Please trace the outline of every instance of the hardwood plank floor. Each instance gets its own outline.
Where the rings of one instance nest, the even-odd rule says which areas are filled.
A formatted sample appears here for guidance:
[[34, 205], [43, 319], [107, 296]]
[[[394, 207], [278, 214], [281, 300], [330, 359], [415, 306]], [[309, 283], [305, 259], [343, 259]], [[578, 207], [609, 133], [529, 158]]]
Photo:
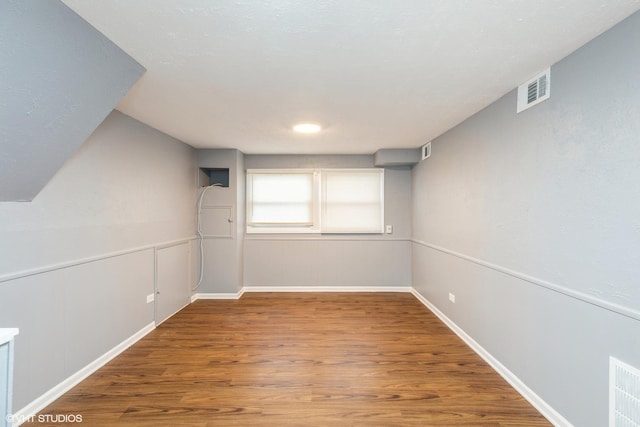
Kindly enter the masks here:
[[81, 414], [84, 425], [97, 426], [330, 426], [356, 425], [371, 426], [546, 426], [551, 425], [478, 356], [409, 293], [250, 293], [235, 301], [202, 300], [191, 304], [44, 410], [42, 414]]

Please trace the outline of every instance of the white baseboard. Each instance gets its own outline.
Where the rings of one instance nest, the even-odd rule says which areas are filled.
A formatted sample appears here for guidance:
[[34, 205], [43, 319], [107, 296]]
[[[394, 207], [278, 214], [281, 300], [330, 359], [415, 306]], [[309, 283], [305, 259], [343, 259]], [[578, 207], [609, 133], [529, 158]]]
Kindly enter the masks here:
[[550, 422], [557, 427], [572, 427], [572, 424], [539, 396], [534, 392], [530, 388], [479, 344], [443, 313], [434, 305], [413, 288], [411, 292], [415, 297], [441, 320], [474, 351], [486, 362], [533, 406]]
[[394, 292], [409, 293], [413, 289], [410, 287], [402, 287], [382, 286], [378, 287], [340, 286], [278, 286], [249, 286], [243, 288], [243, 292]]
[[236, 293], [196, 293], [191, 296], [191, 301], [192, 303], [198, 300], [236, 300], [240, 298], [244, 292], [244, 289], [243, 289]]
[[236, 293], [197, 293], [191, 296], [191, 302], [198, 300], [210, 299], [215, 300], [226, 300], [230, 299], [235, 300], [239, 299], [245, 292], [336, 292], [392, 292], [411, 293], [412, 287], [393, 287], [389, 286], [379, 287], [338, 286], [273, 286], [246, 286]]
[[151, 322], [133, 335], [122, 342], [80, 370], [46, 392], [23, 408], [13, 414], [13, 427], [17, 427], [53, 402], [90, 375], [149, 333], [155, 329], [155, 323]]

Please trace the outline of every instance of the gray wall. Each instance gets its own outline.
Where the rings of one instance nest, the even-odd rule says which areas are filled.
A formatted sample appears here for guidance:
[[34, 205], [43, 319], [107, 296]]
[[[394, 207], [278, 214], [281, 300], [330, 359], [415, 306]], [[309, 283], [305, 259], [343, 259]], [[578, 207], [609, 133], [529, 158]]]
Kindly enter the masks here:
[[143, 67], [58, 0], [5, 0], [0, 3], [0, 144], [2, 148], [0, 155], [0, 201], [30, 201], [70, 156], [77, 150], [145, 71]]
[[[206, 216], [207, 208], [229, 208], [231, 221], [228, 237], [210, 237], [205, 234], [203, 242], [204, 260], [205, 265], [202, 283], [195, 292], [200, 293], [211, 293], [236, 294], [243, 286], [243, 255], [244, 223], [244, 189], [245, 185], [244, 162], [244, 154], [234, 149], [205, 149], [197, 151], [197, 163], [200, 168], [229, 168], [229, 187], [212, 187], [205, 193], [202, 203], [201, 217], [204, 231], [213, 225], [206, 222], [211, 220]], [[225, 218], [220, 218], [224, 224]]]
[[[637, 280], [640, 261], [640, 154], [640, 43], [640, 14], [635, 14], [551, 68], [551, 99], [516, 115], [516, 92], [512, 92], [432, 142], [432, 156], [413, 169], [413, 286], [440, 310], [575, 426], [607, 426], [608, 396], [608, 359], [611, 355], [640, 368], [640, 287]], [[448, 292], [456, 294], [456, 304], [448, 302]]]
[[[398, 167], [385, 169], [385, 223], [395, 226], [393, 234], [373, 235], [332, 235], [310, 236], [274, 235], [247, 235], [245, 239], [244, 270], [244, 284], [251, 287], [310, 286], [330, 287], [335, 286], [349, 286], [368, 287], [375, 286], [406, 287], [411, 285], [410, 244], [411, 232], [411, 173], [409, 168]], [[293, 168], [350, 168], [373, 167], [373, 156], [364, 156], [246, 155], [244, 166], [248, 169]]]
[[31, 203], [0, 203], [0, 326], [21, 328], [16, 340], [14, 412], [19, 410], [100, 356], [154, 321], [154, 304], [146, 304], [146, 297], [154, 292], [156, 251], [160, 253], [158, 270], [160, 274], [184, 279], [176, 285], [187, 302], [190, 263], [185, 255], [189, 245], [184, 243], [176, 250], [165, 249], [177, 241], [189, 242], [194, 235], [196, 166], [193, 149], [118, 112], [113, 112]]

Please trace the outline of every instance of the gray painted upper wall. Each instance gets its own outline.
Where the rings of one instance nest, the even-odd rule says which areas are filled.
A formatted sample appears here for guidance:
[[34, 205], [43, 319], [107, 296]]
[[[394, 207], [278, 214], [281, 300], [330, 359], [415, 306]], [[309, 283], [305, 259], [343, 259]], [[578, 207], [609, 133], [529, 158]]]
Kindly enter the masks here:
[[[412, 268], [414, 288], [568, 422], [575, 426], [600, 427], [608, 423], [609, 356], [640, 368], [640, 287], [637, 282], [640, 257], [640, 145], [640, 14], [637, 13], [551, 67], [551, 98], [517, 115], [515, 90], [432, 142], [432, 155], [413, 168], [413, 233]], [[455, 304], [448, 301], [448, 293], [455, 294]]]
[[64, 162], [78, 149], [145, 71], [143, 67], [58, 0], [5, 0], [0, 3], [0, 201], [29, 201], [33, 199]]
[[413, 224], [414, 238], [493, 263], [640, 313], [640, 287], [637, 279], [640, 262], [640, 194], [637, 190], [640, 174], [640, 43], [640, 14], [636, 13], [551, 68], [551, 98], [517, 115], [515, 90], [432, 142], [432, 157], [415, 168], [414, 212], [420, 213]]
[[[245, 220], [244, 199], [245, 176], [244, 169], [244, 154], [234, 149], [202, 149], [196, 151], [198, 168], [229, 168], [229, 187], [213, 187], [208, 189], [202, 200], [202, 206], [205, 210], [209, 207], [229, 207], [231, 211], [231, 236], [220, 238], [204, 237], [203, 248], [204, 272], [202, 282], [196, 291], [207, 293], [237, 293], [243, 284], [243, 244]], [[205, 215], [201, 215], [202, 229], [207, 229], [207, 222], [212, 220]]]
[[195, 229], [196, 166], [193, 148], [121, 113], [113, 111], [83, 145], [58, 171], [32, 203], [0, 203], [0, 282], [3, 275], [163, 242], [192, 237]]

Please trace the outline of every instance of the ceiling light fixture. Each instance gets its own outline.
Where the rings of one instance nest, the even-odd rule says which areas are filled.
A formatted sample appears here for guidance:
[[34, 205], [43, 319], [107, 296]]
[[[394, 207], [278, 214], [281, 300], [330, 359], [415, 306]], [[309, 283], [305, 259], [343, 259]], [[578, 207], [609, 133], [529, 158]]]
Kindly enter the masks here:
[[319, 132], [322, 129], [320, 125], [311, 123], [302, 123], [294, 125], [293, 128], [294, 131], [300, 133], [310, 134]]

